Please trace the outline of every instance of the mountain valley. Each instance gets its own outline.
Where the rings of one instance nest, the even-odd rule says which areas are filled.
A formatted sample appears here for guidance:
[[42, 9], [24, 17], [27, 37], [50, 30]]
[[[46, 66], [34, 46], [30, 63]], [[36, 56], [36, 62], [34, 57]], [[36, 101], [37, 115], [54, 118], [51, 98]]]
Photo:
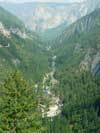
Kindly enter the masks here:
[[62, 3], [39, 3], [35, 2], [31, 3], [20, 3], [0, 2], [0, 106], [0, 132], [3, 133], [99, 133], [100, 131], [100, 60], [100, 0], [84, 0], [83, 2], [69, 3], [66, 4]]

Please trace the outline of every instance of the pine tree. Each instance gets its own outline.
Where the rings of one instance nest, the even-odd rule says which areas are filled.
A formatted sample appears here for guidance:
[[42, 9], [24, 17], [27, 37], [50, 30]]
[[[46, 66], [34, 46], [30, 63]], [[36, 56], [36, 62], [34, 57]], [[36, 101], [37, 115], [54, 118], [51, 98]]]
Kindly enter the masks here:
[[0, 96], [1, 94], [0, 101], [0, 132], [5, 133], [41, 133], [45, 132], [45, 128], [43, 127], [41, 118], [41, 114], [38, 110], [38, 103], [36, 99], [34, 88], [30, 87], [28, 84], [19, 73], [20, 72], [16, 72], [16, 73], [10, 75], [8, 79], [0, 86]]

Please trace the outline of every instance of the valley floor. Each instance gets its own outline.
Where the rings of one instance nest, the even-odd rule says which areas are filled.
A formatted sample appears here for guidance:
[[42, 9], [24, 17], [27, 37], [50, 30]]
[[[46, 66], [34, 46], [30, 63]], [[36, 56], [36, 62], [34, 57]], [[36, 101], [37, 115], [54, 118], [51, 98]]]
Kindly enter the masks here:
[[[48, 117], [52, 117], [50, 118], [57, 116], [59, 113], [60, 115], [61, 109], [60, 111], [61, 106], [62, 106], [60, 102], [60, 98], [56, 95], [54, 93], [51, 89], [56, 86], [56, 84], [59, 82], [55, 79], [54, 75], [56, 71], [56, 56], [54, 56], [52, 57], [51, 68], [51, 72], [50, 73], [46, 73], [43, 79], [43, 84], [42, 82], [43, 86], [43, 90], [45, 95], [46, 93], [47, 98], [50, 98], [49, 104], [48, 111], [45, 111], [45, 108], [44, 109], [42, 108], [43, 117], [45, 116]], [[42, 105], [42, 107], [45, 107], [45, 106], [46, 105]]]

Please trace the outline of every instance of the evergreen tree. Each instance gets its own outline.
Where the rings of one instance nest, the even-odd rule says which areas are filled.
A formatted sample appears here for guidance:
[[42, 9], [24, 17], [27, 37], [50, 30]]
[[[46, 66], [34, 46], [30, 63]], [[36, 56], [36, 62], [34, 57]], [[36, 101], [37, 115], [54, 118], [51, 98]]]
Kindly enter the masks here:
[[28, 84], [18, 72], [15, 73], [10, 75], [8, 79], [0, 86], [0, 123], [0, 132], [3, 133], [41, 133], [45, 132], [45, 128], [43, 127], [41, 117], [41, 113], [39, 112], [37, 99], [36, 99], [35, 95], [35, 91], [34, 88], [30, 87]]

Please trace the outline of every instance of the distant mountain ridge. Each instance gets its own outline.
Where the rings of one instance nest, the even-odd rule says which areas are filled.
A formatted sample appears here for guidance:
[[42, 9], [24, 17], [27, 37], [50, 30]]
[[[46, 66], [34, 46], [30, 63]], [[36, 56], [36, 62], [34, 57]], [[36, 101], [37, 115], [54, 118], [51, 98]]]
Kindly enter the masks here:
[[84, 16], [89, 13], [95, 10], [95, 9], [100, 7], [100, 1], [98, 0], [86, 0], [82, 3], [78, 3], [66, 4], [60, 3], [62, 4], [54, 3], [30, 3], [18, 4], [4, 3], [0, 3], [1, 7], [2, 6], [9, 11], [20, 18], [26, 25], [28, 27], [32, 30], [38, 32], [38, 33], [43, 32], [50, 29], [53, 29], [59, 26], [65, 22], [66, 22], [66, 26], [68, 26], [74, 22], [81, 17]]

